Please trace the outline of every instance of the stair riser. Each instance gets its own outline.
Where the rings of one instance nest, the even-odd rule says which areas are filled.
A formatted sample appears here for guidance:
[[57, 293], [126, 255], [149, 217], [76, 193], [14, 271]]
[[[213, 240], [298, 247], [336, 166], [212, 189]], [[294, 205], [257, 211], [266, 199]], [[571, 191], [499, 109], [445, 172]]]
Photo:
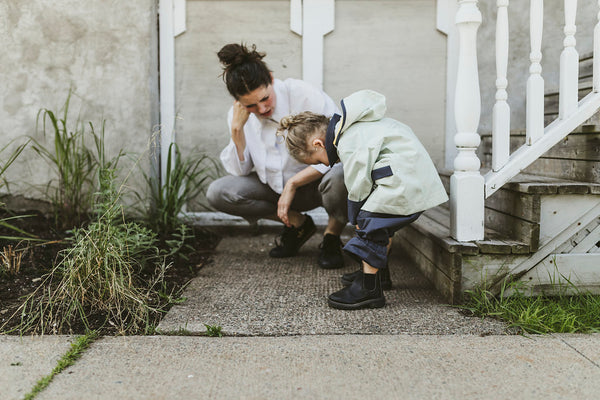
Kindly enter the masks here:
[[[523, 172], [531, 174], [578, 181], [600, 183], [600, 133], [592, 132], [580, 132], [571, 134], [554, 146], [539, 159], [526, 168]], [[484, 167], [490, 168], [492, 156], [491, 149], [491, 136], [483, 136], [479, 151], [479, 155]], [[525, 135], [511, 135], [510, 147], [512, 152], [525, 143]]]
[[513, 215], [504, 213], [489, 208], [485, 208], [485, 221], [486, 227], [489, 227], [499, 232], [508, 238], [529, 245], [530, 251], [536, 251], [539, 246], [540, 225], [537, 223], [525, 220]]
[[432, 282], [441, 295], [451, 304], [457, 304], [462, 301], [461, 278], [461, 262], [459, 254], [448, 252], [416, 229], [409, 226], [396, 233], [393, 243], [393, 254], [400, 255], [404, 262], [409, 262], [415, 265], [431, 283]]
[[[553, 93], [544, 95], [544, 110], [546, 115], [551, 113], [558, 114], [559, 108], [559, 97], [560, 97], [558, 93]], [[578, 91], [578, 100], [582, 99], [588, 94], [592, 91], [591, 82], [584, 82], [582, 85], [580, 82], [580, 87]]]

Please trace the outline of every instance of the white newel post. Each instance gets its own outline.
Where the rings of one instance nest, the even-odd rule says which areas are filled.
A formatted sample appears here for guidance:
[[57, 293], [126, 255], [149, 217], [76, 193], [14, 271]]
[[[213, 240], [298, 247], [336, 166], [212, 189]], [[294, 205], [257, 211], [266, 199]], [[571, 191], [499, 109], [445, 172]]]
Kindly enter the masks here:
[[565, 21], [564, 34], [565, 32], [564, 47], [560, 59], [560, 73], [559, 106], [559, 118], [566, 118], [576, 111], [578, 106], [578, 70], [579, 56], [575, 47], [576, 43], [575, 35], [576, 31], [576, 23], [575, 25], [577, 6], [577, 0], [564, 0]]
[[[594, 28], [593, 51], [593, 92], [600, 92], [600, 60], [597, 58], [600, 57], [600, 10], [597, 16], [598, 21]], [[600, 0], [598, 0], [598, 6], [600, 9]]]
[[496, 42], [496, 69], [497, 71], [495, 104], [493, 108], [492, 141], [492, 167], [495, 172], [501, 169], [508, 162], [510, 147], [510, 108], [507, 101], [508, 97], [507, 88], [508, 84], [507, 75], [508, 54], [509, 46], [509, 31], [508, 10], [509, 0], [497, 0]]
[[529, 71], [530, 75], [527, 81], [526, 98], [526, 144], [531, 145], [541, 138], [544, 132], [544, 80], [541, 75], [542, 69], [541, 63], [542, 55], [541, 49], [543, 28], [543, 0], [530, 0], [530, 44], [531, 48], [530, 57], [530, 67]]
[[482, 240], [484, 236], [484, 179], [480, 172], [480, 161], [475, 153], [480, 143], [480, 137], [477, 131], [480, 117], [481, 105], [477, 59], [477, 49], [476, 44], [477, 32], [482, 20], [481, 14], [477, 6], [477, 0], [460, 0], [456, 17], [456, 23], [459, 34], [459, 55], [457, 79], [455, 98], [455, 112], [457, 131], [455, 138], [458, 154], [454, 161], [454, 172], [451, 178], [450, 189], [451, 221], [451, 235], [457, 240], [461, 241]]

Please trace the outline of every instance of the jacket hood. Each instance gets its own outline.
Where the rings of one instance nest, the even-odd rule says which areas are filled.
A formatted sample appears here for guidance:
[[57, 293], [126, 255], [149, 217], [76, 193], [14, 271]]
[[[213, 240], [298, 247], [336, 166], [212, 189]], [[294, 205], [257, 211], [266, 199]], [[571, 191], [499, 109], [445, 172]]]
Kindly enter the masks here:
[[386, 101], [385, 96], [377, 92], [370, 90], [362, 90], [352, 94], [341, 101], [342, 116], [336, 114], [331, 118], [326, 135], [326, 148], [330, 167], [338, 160], [336, 148], [342, 133], [352, 125], [357, 122], [365, 122], [381, 120], [384, 117], [386, 109]]

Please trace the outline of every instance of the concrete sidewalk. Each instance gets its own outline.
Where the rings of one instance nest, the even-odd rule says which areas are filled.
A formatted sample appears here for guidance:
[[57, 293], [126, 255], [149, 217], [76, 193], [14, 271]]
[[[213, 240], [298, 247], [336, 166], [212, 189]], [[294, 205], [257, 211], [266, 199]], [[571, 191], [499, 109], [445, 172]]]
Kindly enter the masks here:
[[[600, 335], [553, 335], [525, 337], [513, 334], [501, 322], [463, 316], [459, 309], [446, 305], [420, 273], [395, 257], [390, 265], [395, 288], [385, 293], [389, 304], [379, 310], [343, 311], [330, 309], [326, 303], [326, 295], [340, 287], [339, 274], [357, 268], [351, 262], [344, 270], [324, 271], [315, 266], [319, 237], [312, 238], [294, 259], [270, 260], [266, 254], [273, 243], [274, 233], [255, 235], [247, 233], [224, 237], [211, 263], [202, 268], [185, 292], [186, 302], [173, 308], [158, 326], [164, 332], [202, 333], [206, 324], [221, 326], [226, 336], [221, 338], [186, 336], [106, 337], [95, 341], [77, 362], [57, 376], [37, 399], [346, 399], [479, 399], [483, 398], [564, 399], [598, 398], [600, 391]], [[67, 336], [21, 337], [0, 336], [0, 399], [22, 399], [40, 378], [49, 374], [75, 338]]]
[[[96, 341], [77, 363], [56, 377], [49, 387], [39, 395], [38, 399], [120, 399], [367, 399], [591, 399], [598, 398], [600, 391], [600, 335], [552, 335], [527, 338], [521, 336], [427, 335], [316, 335], [311, 336], [259, 337], [225, 337], [221, 338], [158, 336], [148, 337], [106, 337]], [[69, 341], [66, 337], [45, 338], [41, 351], [39, 338], [0, 337], [2, 360], [0, 367], [1, 399], [20, 399], [34, 381], [51, 370], [57, 348]], [[8, 366], [19, 361], [20, 366]]]

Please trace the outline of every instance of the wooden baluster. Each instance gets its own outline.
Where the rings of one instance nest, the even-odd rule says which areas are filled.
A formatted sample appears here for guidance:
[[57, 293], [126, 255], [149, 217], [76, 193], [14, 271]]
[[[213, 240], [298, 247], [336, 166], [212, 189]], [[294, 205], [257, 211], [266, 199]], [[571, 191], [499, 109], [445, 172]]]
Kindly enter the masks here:
[[[600, 92], [600, 60], [597, 58], [600, 57], [600, 11], [597, 16], [598, 22], [594, 29], [594, 41], [593, 64], [593, 92]], [[600, 10], [600, 1], [600, 0], [598, 0], [598, 6]]]
[[564, 47], [560, 59], [560, 78], [559, 101], [559, 118], [566, 118], [576, 111], [578, 106], [578, 70], [579, 56], [575, 47], [576, 43], [575, 35], [576, 31], [576, 25], [575, 25], [577, 6], [577, 0], [564, 0], [565, 16], [565, 21], [564, 34], [565, 32]]
[[534, 143], [542, 137], [544, 130], [544, 80], [541, 75], [542, 69], [541, 64], [542, 54], [541, 50], [543, 26], [543, 0], [530, 0], [530, 44], [531, 48], [530, 57], [530, 67], [529, 71], [530, 75], [527, 82], [526, 101], [526, 142], [529, 146]]
[[496, 30], [496, 68], [497, 72], [496, 87], [497, 89], [495, 98], [496, 102], [493, 108], [492, 141], [492, 167], [495, 172], [500, 169], [508, 162], [510, 147], [510, 108], [507, 101], [508, 97], [507, 89], [508, 83], [507, 76], [507, 72], [509, 41], [509, 31], [508, 10], [509, 0], [498, 0], [497, 5], [498, 9], [497, 13]]
[[459, 0], [456, 22], [459, 35], [459, 54], [455, 101], [455, 115], [457, 130], [455, 138], [458, 154], [454, 161], [454, 172], [451, 178], [450, 202], [451, 208], [451, 234], [458, 241], [482, 240], [484, 236], [484, 179], [480, 172], [480, 161], [475, 153], [480, 143], [480, 137], [477, 131], [480, 117], [481, 105], [477, 59], [477, 49], [476, 44], [477, 32], [482, 20], [481, 14], [477, 6], [477, 0]]

